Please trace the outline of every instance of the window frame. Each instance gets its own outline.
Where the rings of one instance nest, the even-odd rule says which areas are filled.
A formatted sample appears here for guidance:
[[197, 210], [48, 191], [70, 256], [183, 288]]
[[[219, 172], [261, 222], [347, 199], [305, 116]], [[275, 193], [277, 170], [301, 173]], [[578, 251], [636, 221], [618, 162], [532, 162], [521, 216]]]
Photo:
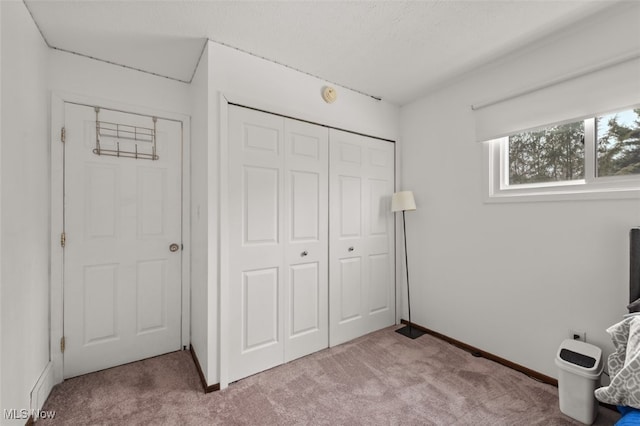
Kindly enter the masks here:
[[[485, 202], [510, 202], [597, 199], [619, 199], [640, 198], [640, 174], [620, 176], [610, 176], [596, 177], [597, 157], [596, 150], [596, 132], [595, 123], [597, 117], [640, 107], [638, 105], [603, 114], [597, 114], [584, 118], [584, 159], [585, 163], [584, 174], [584, 179], [538, 183], [509, 185], [508, 142], [509, 136], [497, 138], [484, 143], [486, 173], [488, 190], [485, 194]], [[551, 124], [547, 126], [580, 121], [580, 118], [559, 123]]]

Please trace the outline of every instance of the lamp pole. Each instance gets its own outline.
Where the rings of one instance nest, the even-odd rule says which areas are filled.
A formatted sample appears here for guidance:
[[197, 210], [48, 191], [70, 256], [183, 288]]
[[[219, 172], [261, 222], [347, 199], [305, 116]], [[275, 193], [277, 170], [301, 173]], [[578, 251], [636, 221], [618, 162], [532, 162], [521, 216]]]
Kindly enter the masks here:
[[406, 233], [406, 229], [405, 210], [402, 211], [403, 219], [403, 224], [404, 246], [405, 261], [406, 273], [407, 285], [408, 307], [408, 316], [409, 320], [408, 329], [409, 334], [412, 334], [412, 322], [411, 318], [410, 295], [409, 274], [408, 265], [407, 242]]

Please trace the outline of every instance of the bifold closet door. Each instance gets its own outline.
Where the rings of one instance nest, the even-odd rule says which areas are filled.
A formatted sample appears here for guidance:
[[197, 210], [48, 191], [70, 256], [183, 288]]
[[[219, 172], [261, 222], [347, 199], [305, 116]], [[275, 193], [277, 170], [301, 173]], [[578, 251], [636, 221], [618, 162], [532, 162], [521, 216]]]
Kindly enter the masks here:
[[230, 106], [228, 134], [229, 170], [229, 295], [230, 301], [229, 380], [234, 381], [328, 346], [328, 298], [327, 161], [328, 153], [327, 130], [322, 127], [240, 107]]
[[394, 190], [394, 143], [331, 129], [330, 134], [330, 269], [329, 273], [330, 299], [330, 347], [395, 323], [394, 230], [390, 201]]
[[285, 242], [285, 265], [287, 269], [284, 276], [285, 300], [285, 362], [295, 359], [328, 347], [329, 340], [328, 303], [328, 130], [323, 127], [285, 118], [285, 186], [284, 190]]

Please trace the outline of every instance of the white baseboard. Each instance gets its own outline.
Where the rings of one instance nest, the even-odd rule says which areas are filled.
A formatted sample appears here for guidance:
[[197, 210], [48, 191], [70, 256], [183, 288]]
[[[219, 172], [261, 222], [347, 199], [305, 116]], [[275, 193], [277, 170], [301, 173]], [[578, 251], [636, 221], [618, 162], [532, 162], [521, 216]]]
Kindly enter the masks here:
[[55, 384], [53, 369], [53, 363], [50, 361], [46, 366], [33, 389], [31, 393], [31, 413], [39, 412], [42, 408], [52, 389]]

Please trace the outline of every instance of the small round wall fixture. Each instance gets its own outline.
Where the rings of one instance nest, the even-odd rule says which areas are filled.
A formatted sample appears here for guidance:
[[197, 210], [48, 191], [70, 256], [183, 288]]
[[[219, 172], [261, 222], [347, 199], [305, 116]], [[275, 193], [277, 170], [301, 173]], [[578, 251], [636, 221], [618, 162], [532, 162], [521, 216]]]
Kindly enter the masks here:
[[326, 103], [333, 103], [337, 98], [337, 94], [336, 90], [332, 87], [328, 86], [325, 86], [322, 91], [322, 97]]

